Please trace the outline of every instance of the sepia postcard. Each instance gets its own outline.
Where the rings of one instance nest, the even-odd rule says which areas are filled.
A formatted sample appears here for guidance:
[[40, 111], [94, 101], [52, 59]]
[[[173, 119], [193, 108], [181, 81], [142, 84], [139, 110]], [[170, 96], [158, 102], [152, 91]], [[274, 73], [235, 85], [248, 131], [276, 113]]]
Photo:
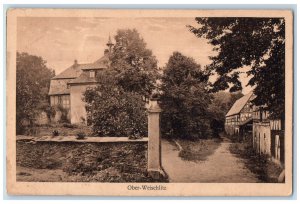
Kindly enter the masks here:
[[159, 10], [75, 9], [12, 9], [7, 10], [7, 72], [7, 109], [7, 130], [6, 134], [7, 164], [7, 192], [11, 195], [85, 195], [108, 196], [290, 196], [293, 191], [293, 39], [293, 12], [288, 10]]

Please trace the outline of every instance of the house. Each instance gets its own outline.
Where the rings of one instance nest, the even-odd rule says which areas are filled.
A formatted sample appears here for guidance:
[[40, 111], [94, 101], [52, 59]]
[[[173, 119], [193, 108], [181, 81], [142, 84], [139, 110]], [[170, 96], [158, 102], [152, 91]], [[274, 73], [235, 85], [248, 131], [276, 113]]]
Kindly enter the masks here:
[[254, 97], [253, 93], [251, 92], [246, 95], [245, 95], [236, 101], [226, 115], [225, 126], [225, 131], [228, 135], [233, 136], [239, 139], [243, 139], [244, 136], [252, 133], [252, 112], [251, 101]]
[[284, 164], [284, 120], [278, 119], [270, 119], [270, 115], [265, 106], [256, 106], [250, 103], [256, 96], [251, 92], [237, 100], [231, 108], [226, 115], [225, 128], [226, 133], [231, 136], [241, 139], [245, 138], [245, 136], [252, 134], [252, 141], [253, 149], [259, 154], [264, 154], [270, 156], [273, 160], [275, 162], [279, 164]]
[[264, 107], [260, 107], [254, 106], [253, 109], [253, 146], [256, 152], [260, 154], [265, 154], [270, 156], [276, 162], [280, 164], [284, 164], [284, 120], [278, 119], [270, 119], [269, 112], [264, 109]]
[[55, 121], [58, 121], [62, 118], [64, 110], [65, 110], [67, 114], [67, 118], [72, 124], [83, 123], [87, 124], [87, 115], [85, 107], [85, 103], [83, 100], [83, 95], [87, 88], [96, 86], [97, 82], [96, 77], [97, 73], [101, 71], [110, 67], [110, 62], [109, 57], [113, 45], [109, 36], [108, 44], [107, 42], [108, 49], [105, 49], [104, 54], [101, 58], [92, 63], [84, 64], [79, 64], [76, 59], [73, 65], [68, 68], [56, 76], [51, 79], [49, 93], [51, 106], [58, 107], [57, 110], [58, 110], [54, 118]]

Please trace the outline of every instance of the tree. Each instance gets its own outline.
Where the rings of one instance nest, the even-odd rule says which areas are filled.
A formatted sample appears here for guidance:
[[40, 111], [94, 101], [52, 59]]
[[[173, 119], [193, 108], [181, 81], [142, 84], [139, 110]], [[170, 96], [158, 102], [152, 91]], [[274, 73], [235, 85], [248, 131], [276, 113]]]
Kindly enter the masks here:
[[209, 43], [214, 46], [214, 50], [218, 52], [216, 56], [211, 56], [212, 63], [207, 67], [211, 74], [217, 74], [218, 78], [213, 84], [212, 91], [224, 90], [230, 88], [230, 91], [236, 91], [242, 89], [241, 83], [239, 77], [242, 71], [240, 68], [249, 66], [250, 70], [246, 72], [251, 78], [248, 84], [255, 87], [254, 92], [256, 96], [253, 103], [258, 106], [263, 106], [270, 111], [272, 117], [282, 117], [284, 114], [284, 104], [285, 94], [284, 90], [285, 80], [284, 74], [285, 66], [285, 22], [283, 18], [241, 18], [237, 17], [227, 18], [204, 18], [198, 17], [194, 20], [201, 26], [197, 27], [189, 26], [189, 29], [198, 37], [203, 37], [209, 40]]
[[218, 118], [223, 121], [223, 124], [225, 121], [225, 117], [230, 108], [231, 108], [236, 101], [237, 100], [243, 96], [242, 92], [240, 91], [232, 93], [224, 91], [218, 91], [220, 92], [212, 93], [212, 102], [209, 107], [214, 113], [214, 118]]
[[218, 133], [224, 130], [224, 127], [226, 115], [235, 102], [237, 100], [243, 96], [243, 95], [240, 91], [232, 93], [224, 91], [220, 91], [215, 93], [211, 93], [212, 95], [212, 103], [208, 106], [208, 110], [211, 121], [211, 127], [214, 133], [214, 135], [218, 135]]
[[189, 138], [205, 138], [210, 136], [209, 118], [207, 116], [207, 108], [211, 101], [211, 97], [206, 88], [208, 77], [201, 69], [201, 66], [196, 63], [193, 59], [185, 56], [178, 52], [174, 52], [170, 58], [164, 70], [161, 88], [162, 93], [161, 97], [162, 115], [162, 130], [164, 135], [170, 135], [174, 137]]
[[126, 91], [132, 91], [147, 96], [151, 95], [151, 93], [156, 86], [156, 81], [158, 74], [157, 61], [154, 55], [153, 57], [152, 51], [146, 48], [146, 44], [139, 34], [135, 29], [126, 29], [122, 30], [118, 30], [115, 39], [116, 42], [111, 55], [111, 67], [116, 71], [117, 75], [117, 84], [122, 87]]
[[49, 103], [47, 95], [49, 90], [50, 83], [50, 79], [55, 75], [54, 71], [46, 66], [46, 61], [40, 57], [32, 55], [25, 53], [21, 53], [17, 52], [16, 66], [16, 113], [17, 133], [19, 134], [24, 131], [24, 121], [26, 121], [33, 125], [33, 122], [37, 113], [39, 113], [40, 109], [45, 106], [45, 103]]
[[132, 136], [139, 137], [147, 135], [147, 118], [145, 104], [142, 99], [141, 95], [134, 92], [130, 92], [126, 91], [121, 87], [117, 85], [116, 72], [113, 70], [107, 70], [98, 74], [97, 79], [99, 82], [95, 88], [87, 89], [84, 95], [84, 99], [86, 102], [86, 106], [88, 121], [93, 127], [93, 131], [96, 135], [103, 136], [121, 137], [122, 136]]

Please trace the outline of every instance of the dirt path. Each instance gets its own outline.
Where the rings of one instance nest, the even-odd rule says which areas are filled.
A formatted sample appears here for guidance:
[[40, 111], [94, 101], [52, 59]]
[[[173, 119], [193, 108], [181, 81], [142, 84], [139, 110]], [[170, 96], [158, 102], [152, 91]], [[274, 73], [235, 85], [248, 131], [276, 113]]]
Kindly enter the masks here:
[[163, 167], [169, 176], [170, 182], [187, 182], [220, 183], [251, 183], [260, 182], [252, 172], [246, 168], [242, 160], [234, 155], [229, 151], [230, 142], [228, 139], [224, 139], [224, 140], [217, 150], [204, 161], [192, 162], [194, 161], [185, 161], [181, 159], [178, 155], [179, 152], [176, 147], [165, 140], [162, 140], [162, 163]]

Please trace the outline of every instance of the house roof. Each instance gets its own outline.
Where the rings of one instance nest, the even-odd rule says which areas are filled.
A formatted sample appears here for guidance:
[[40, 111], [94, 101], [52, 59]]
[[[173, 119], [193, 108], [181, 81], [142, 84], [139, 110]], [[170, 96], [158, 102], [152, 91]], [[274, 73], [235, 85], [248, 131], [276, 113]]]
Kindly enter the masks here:
[[82, 70], [103, 69], [105, 69], [109, 67], [109, 57], [107, 53], [106, 55], [105, 55], [94, 62], [92, 63], [83, 64], [79, 64], [75, 63], [71, 66], [56, 76], [51, 79], [63, 79], [72, 78], [76, 78], [80, 76], [82, 72]]
[[49, 95], [70, 94], [70, 89], [68, 88], [68, 84], [77, 84], [88, 83], [92, 83], [96, 82], [96, 79], [94, 78], [89, 77], [89, 73], [88, 70], [99, 70], [106, 69], [110, 66], [109, 53], [106, 49], [103, 56], [94, 62], [92, 63], [82, 64], [78, 64], [76, 60], [75, 60], [74, 64], [56, 76], [52, 78], [50, 85], [49, 94]]
[[83, 71], [80, 76], [68, 82], [68, 84], [74, 84], [89, 83], [93, 83], [97, 82], [96, 77], [90, 77], [90, 76], [88, 71]]
[[236, 101], [226, 115], [227, 116], [235, 115], [236, 114], [240, 113], [240, 112], [249, 100], [253, 94], [253, 92], [251, 92], [247, 94]]
[[51, 79], [61, 79], [74, 78], [78, 77], [81, 73], [82, 71], [82, 67], [85, 65], [83, 64], [73, 64], [73, 65], [62, 72]]
[[61, 79], [57, 80], [51, 80], [50, 85], [49, 93], [47, 94], [52, 95], [57, 95], [66, 94], [70, 94], [70, 90], [67, 85], [72, 79]]
[[108, 54], [105, 54], [104, 56], [92, 63], [88, 64], [87, 64], [80, 69], [84, 70], [97, 69], [104, 69], [108, 68], [110, 63], [108, 62], [110, 62]]

